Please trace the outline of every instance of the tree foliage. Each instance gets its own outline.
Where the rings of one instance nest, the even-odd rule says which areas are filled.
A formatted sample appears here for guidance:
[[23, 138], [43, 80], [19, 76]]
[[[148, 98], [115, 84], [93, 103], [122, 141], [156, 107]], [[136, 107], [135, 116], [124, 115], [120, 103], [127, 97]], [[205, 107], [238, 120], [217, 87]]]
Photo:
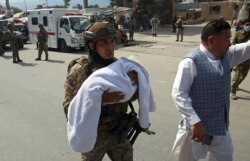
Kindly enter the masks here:
[[89, 5], [88, 8], [99, 8], [99, 5], [97, 4], [93, 5]]
[[64, 2], [64, 7], [67, 8], [70, 6], [70, 0], [63, 0]]
[[83, 7], [81, 4], [77, 4], [77, 8], [80, 10], [84, 8]]
[[110, 5], [113, 6], [118, 6], [116, 7], [123, 6], [124, 5], [124, 1], [122, 0], [110, 0]]
[[11, 7], [12, 11], [13, 9], [14, 14], [22, 12], [22, 9], [21, 9], [17, 7]]
[[132, 0], [110, 0], [110, 4], [111, 6], [124, 7], [132, 7]]

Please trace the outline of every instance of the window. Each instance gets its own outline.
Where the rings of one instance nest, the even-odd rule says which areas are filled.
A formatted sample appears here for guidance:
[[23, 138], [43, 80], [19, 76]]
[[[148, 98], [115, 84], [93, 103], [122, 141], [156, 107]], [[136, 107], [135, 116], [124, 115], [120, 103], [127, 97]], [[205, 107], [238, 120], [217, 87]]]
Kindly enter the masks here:
[[220, 14], [220, 6], [210, 6], [209, 9], [209, 14]]
[[44, 26], [48, 26], [48, 22], [47, 17], [43, 17], [43, 24]]
[[38, 18], [36, 17], [32, 17], [31, 22], [32, 20], [32, 25], [38, 25]]
[[65, 29], [65, 30], [68, 34], [70, 30], [69, 26], [69, 23], [67, 19], [60, 19], [60, 27]]

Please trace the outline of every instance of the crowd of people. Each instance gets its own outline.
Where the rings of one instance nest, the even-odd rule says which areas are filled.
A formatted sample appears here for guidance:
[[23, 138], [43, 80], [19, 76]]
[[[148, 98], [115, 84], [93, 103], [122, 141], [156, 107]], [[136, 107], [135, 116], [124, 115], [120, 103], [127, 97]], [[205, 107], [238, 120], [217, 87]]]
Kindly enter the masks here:
[[[48, 34], [46, 30], [44, 28], [42, 24], [40, 24], [38, 25], [40, 30], [37, 34], [37, 40], [38, 54], [38, 58], [34, 59], [37, 61], [41, 60], [42, 52], [44, 51], [46, 56], [45, 61], [48, 61], [48, 44], [47, 46], [48, 38]], [[13, 27], [14, 27], [12, 23], [8, 24], [8, 31], [7, 31], [9, 36], [10, 42], [10, 47], [12, 51], [12, 53], [13, 63], [16, 64], [23, 62], [24, 61], [20, 59], [19, 54], [19, 46], [18, 39], [16, 33], [13, 32]], [[3, 56], [5, 52], [4, 51], [2, 44], [3, 44], [2, 42], [5, 37], [4, 38], [3, 33], [4, 32], [0, 31], [0, 56]]]

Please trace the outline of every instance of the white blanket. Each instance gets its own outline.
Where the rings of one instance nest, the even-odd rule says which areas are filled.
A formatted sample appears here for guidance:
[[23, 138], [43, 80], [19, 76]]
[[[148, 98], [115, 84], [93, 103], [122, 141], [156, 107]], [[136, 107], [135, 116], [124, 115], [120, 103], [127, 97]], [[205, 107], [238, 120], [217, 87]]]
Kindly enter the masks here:
[[127, 74], [130, 71], [136, 71], [138, 76], [139, 88], [139, 111], [138, 113], [140, 126], [143, 128], [149, 127], [149, 111], [152, 112], [156, 109], [156, 107], [149, 81], [148, 75], [145, 69], [139, 64], [126, 58], [121, 58], [117, 60], [117, 61], [106, 67], [98, 70], [89, 76], [84, 82], [76, 95], [71, 102], [69, 106], [67, 127], [68, 139], [70, 145], [75, 151], [80, 152], [88, 152], [92, 150], [95, 144], [97, 135], [97, 130], [99, 119], [101, 112], [101, 102], [103, 92], [107, 90], [111, 91], [121, 91], [125, 96], [125, 98], [118, 102], [125, 102], [130, 100], [137, 88], [136, 86], [133, 86], [131, 81]]

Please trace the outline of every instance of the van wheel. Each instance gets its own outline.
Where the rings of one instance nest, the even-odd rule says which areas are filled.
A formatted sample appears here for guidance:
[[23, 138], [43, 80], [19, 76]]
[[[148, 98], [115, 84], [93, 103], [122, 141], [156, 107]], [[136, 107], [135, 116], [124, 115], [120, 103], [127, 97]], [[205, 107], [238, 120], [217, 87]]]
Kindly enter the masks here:
[[80, 47], [81, 52], [82, 51], [85, 51], [85, 47]]
[[61, 40], [59, 44], [59, 50], [63, 52], [65, 52], [69, 51], [70, 48], [68, 47], [65, 41], [66, 40]]

